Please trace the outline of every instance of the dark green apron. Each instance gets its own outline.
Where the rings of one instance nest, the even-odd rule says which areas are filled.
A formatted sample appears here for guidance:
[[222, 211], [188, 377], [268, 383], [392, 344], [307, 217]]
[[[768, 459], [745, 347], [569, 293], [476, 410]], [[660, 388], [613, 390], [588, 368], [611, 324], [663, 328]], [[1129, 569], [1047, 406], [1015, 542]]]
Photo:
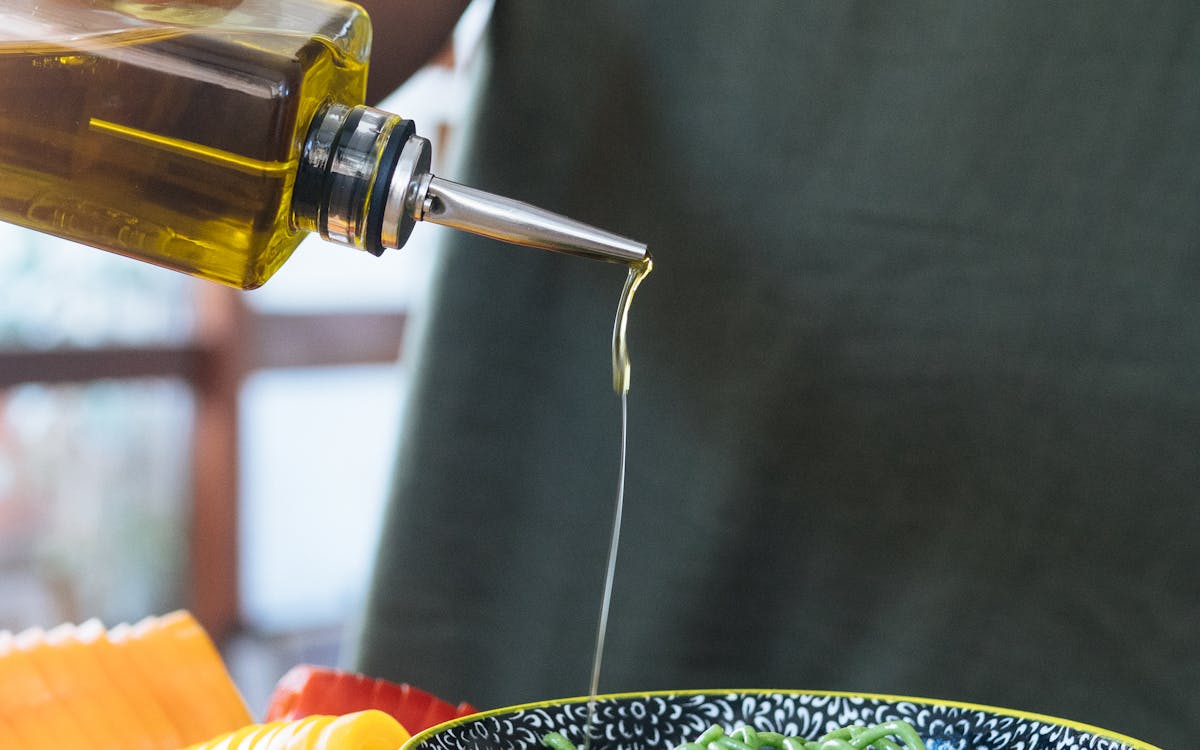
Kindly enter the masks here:
[[[650, 242], [658, 265], [631, 312], [633, 378], [627, 507], [601, 688], [604, 692], [685, 687], [782, 687], [872, 691], [974, 701], [1066, 716], [1170, 747], [1194, 747], [1200, 722], [1200, 4], [1182, 3], [574, 2], [498, 2], [491, 37], [494, 61], [462, 179]], [[437, 292], [415, 353], [415, 385], [356, 666], [484, 707], [586, 693], [616, 481], [619, 403], [610, 390], [608, 339], [623, 269], [457, 236], [442, 259]]]

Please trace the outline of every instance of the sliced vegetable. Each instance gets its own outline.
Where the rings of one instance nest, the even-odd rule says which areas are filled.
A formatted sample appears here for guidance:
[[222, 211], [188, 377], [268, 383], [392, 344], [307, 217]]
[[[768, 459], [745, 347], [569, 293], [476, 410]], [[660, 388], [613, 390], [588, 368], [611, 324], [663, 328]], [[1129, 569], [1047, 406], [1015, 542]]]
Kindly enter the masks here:
[[[146, 637], [145, 629], [136, 633], [132, 625], [120, 624], [108, 630], [108, 639], [119, 651], [121, 660], [136, 677], [144, 683], [164, 708], [173, 725], [177, 728], [184, 743], [194, 742], [221, 734], [235, 728], [230, 726], [219, 726], [220, 718], [213, 707], [204, 702], [193, 707], [197, 685], [188, 677], [190, 657], [185, 658], [177, 652], [173, 655]], [[179, 668], [169, 669], [165, 667], [173, 661]]]
[[213, 750], [238, 750], [243, 740], [248, 739], [259, 733], [263, 729], [263, 725], [250, 724], [221, 736], [213, 747]]
[[259, 725], [261, 731], [243, 739], [241, 744], [239, 745], [238, 750], [254, 750], [259, 747], [265, 750], [270, 747], [275, 735], [282, 731], [288, 722], [271, 722]]
[[391, 715], [375, 710], [368, 710], [340, 716], [313, 716], [285, 722], [273, 722], [245, 727], [188, 748], [186, 750], [397, 750], [411, 736]]
[[68, 637], [69, 624], [44, 633], [41, 629], [31, 629], [18, 635], [15, 640], [16, 646], [28, 655], [63, 710], [73, 716], [91, 741], [89, 747], [98, 750], [150, 750], [137, 730], [137, 718], [118, 693], [112, 693], [94, 664], [83, 659], [80, 645]]
[[160, 700], [136, 671], [124, 655], [125, 650], [110, 641], [104, 628], [98, 620], [89, 620], [73, 629], [72, 636], [82, 648], [82, 658], [93, 661], [112, 691], [123, 695], [137, 717], [137, 727], [150, 746], [156, 750], [176, 750], [185, 744], [181, 733], [172, 723]]
[[284, 750], [315, 750], [317, 740], [324, 728], [334, 721], [335, 716], [311, 716], [303, 719], [297, 720], [298, 726], [293, 732]]
[[23, 742], [21, 738], [16, 734], [15, 730], [11, 725], [4, 717], [0, 716], [0, 747], [5, 748], [17, 748], [22, 747]]
[[178, 612], [159, 618], [147, 618], [133, 626], [119, 625], [109, 630], [108, 639], [122, 650], [125, 661], [147, 685], [179, 733], [183, 744], [200, 741], [251, 724], [251, 718], [226, 671], [218, 653], [203, 630], [187, 612]]
[[[48, 632], [33, 628], [16, 635], [0, 630], [0, 750], [176, 750], [183, 745], [251, 725], [251, 718], [209, 637], [187, 612], [175, 612], [160, 618], [148, 618], [135, 626], [121, 625], [107, 631], [95, 620], [79, 626], [62, 625]], [[241, 735], [246, 747], [226, 747], [221, 750], [250, 750], [259, 747], [259, 734]], [[272, 726], [259, 732], [264, 740]]]
[[207, 633], [188, 611], [179, 610], [160, 617], [156, 633], [163, 641], [191, 651], [195, 659], [193, 677], [204, 689], [203, 698], [219, 708], [224, 722], [232, 726], [240, 726], [254, 721], [235, 684], [229, 675], [219, 652]]
[[410, 737], [410, 733], [390, 715], [378, 710], [372, 709], [340, 716], [333, 721], [320, 733], [317, 747], [312, 750], [398, 750]]
[[298, 728], [299, 722], [291, 721], [282, 722], [281, 728], [265, 741], [266, 747], [262, 750], [287, 750], [289, 744], [295, 732]]
[[397, 750], [411, 735], [395, 714], [403, 716], [418, 729], [475, 711], [465, 703], [456, 707], [418, 689], [346, 672], [306, 666], [292, 670], [280, 683], [271, 713], [291, 716], [254, 725], [209, 636], [187, 612], [178, 612], [106, 630], [97, 622], [59, 626], [48, 633], [35, 628], [16, 635], [0, 630], [0, 750], [70, 750], [174, 750], [191, 742], [193, 750]]
[[317, 714], [340, 714], [374, 708], [389, 714], [409, 731], [414, 733], [451, 719], [475, 713], [476, 709], [465, 702], [456, 706], [408, 684], [400, 684], [355, 673], [311, 665], [298, 665], [284, 675], [279, 681], [269, 703], [266, 716], [267, 720], [300, 718]]
[[0, 633], [0, 712], [9, 722], [14, 732], [21, 740], [23, 749], [85, 747], [91, 742], [74, 715], [63, 709], [52, 690], [28, 653], [17, 646], [17, 638], [10, 633]]

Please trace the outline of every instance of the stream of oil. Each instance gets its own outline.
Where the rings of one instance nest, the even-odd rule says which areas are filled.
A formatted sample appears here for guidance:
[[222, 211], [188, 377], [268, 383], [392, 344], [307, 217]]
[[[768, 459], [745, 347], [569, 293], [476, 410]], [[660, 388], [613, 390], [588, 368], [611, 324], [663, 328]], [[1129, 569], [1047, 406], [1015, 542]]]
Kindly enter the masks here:
[[590, 750], [595, 719], [596, 701], [615, 572], [624, 501], [628, 424], [628, 396], [631, 370], [626, 333], [630, 306], [639, 284], [651, 273], [653, 262], [648, 254], [644, 260], [631, 265], [623, 288], [614, 322], [612, 345], [613, 386], [621, 402], [620, 458], [614, 516], [597, 632], [584, 731], [584, 750]]

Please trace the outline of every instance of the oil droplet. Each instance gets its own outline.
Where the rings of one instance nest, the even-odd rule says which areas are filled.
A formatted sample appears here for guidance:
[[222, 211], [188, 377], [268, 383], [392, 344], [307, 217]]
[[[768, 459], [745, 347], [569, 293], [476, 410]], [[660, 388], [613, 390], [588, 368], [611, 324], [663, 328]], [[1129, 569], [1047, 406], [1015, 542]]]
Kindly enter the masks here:
[[613, 385], [616, 393], [623, 394], [629, 392], [631, 368], [627, 342], [627, 326], [630, 307], [637, 288], [653, 269], [653, 261], [648, 253], [642, 261], [631, 263], [619, 302], [613, 330], [612, 351]]

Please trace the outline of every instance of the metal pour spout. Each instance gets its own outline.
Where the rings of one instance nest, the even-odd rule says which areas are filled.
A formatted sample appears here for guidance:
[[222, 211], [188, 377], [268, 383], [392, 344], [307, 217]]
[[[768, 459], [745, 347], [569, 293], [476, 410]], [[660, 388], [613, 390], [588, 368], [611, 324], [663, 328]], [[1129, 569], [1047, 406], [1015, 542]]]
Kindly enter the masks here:
[[627, 264], [641, 262], [647, 257], [647, 245], [531, 205], [439, 178], [429, 173], [429, 141], [413, 134], [404, 146], [391, 179], [384, 215], [383, 245], [398, 248], [411, 230], [411, 222], [426, 221], [511, 243], [544, 249], [593, 259]]
[[647, 250], [645, 244], [571, 219], [525, 203], [435, 177], [430, 175], [421, 206], [421, 220], [494, 238], [503, 241], [601, 260], [629, 263], [644, 260]]

